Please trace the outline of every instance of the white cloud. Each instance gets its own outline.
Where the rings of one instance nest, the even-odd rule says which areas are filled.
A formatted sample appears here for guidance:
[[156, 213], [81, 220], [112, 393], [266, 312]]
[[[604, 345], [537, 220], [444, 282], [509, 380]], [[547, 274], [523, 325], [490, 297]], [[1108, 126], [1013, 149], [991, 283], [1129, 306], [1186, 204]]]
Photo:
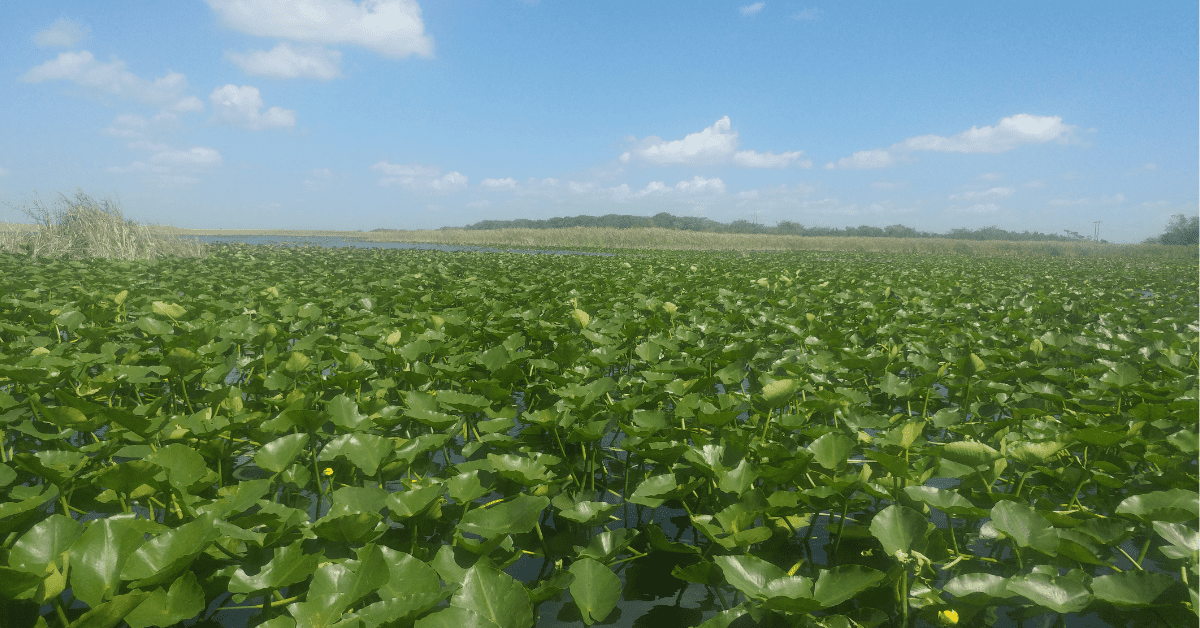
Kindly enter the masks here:
[[729, 116], [724, 116], [711, 126], [699, 132], [689, 134], [681, 140], [665, 141], [654, 135], [641, 141], [642, 146], [622, 155], [620, 161], [628, 161], [632, 156], [657, 165], [690, 164], [713, 164], [725, 161], [733, 155], [738, 144], [737, 133], [731, 131], [731, 125]]
[[733, 157], [733, 162], [738, 165], [751, 168], [785, 168], [793, 164], [803, 168], [811, 168], [812, 164], [811, 160], [798, 161], [804, 151], [791, 151], [776, 155], [771, 152], [760, 153], [750, 150], [736, 152]]
[[488, 178], [481, 181], [482, 186], [495, 189], [516, 189], [517, 182], [511, 177], [509, 178], [500, 179], [494, 178]]
[[1028, 114], [1018, 114], [1000, 120], [996, 126], [976, 127], [950, 137], [927, 135], [910, 138], [893, 147], [901, 150], [971, 153], [999, 153], [1014, 149], [1025, 144], [1039, 144], [1054, 140], [1064, 140], [1075, 127], [1063, 124], [1060, 116], [1039, 116]]
[[890, 190], [905, 187], [909, 184], [905, 181], [896, 182], [885, 181], [871, 182], [871, 188]]
[[1103, 196], [1098, 199], [1086, 197], [1074, 199], [1053, 199], [1046, 203], [1050, 206], [1061, 207], [1097, 205], [1095, 204], [1105, 205], [1122, 204], [1127, 198], [1122, 194], [1119, 193], [1111, 196]]
[[106, 63], [97, 61], [90, 51], [60, 53], [56, 59], [48, 61], [29, 70], [18, 79], [23, 82], [36, 83], [58, 80], [67, 80], [94, 93], [131, 99], [179, 112], [202, 110], [203, 104], [193, 96], [182, 96], [188, 85], [185, 75], [173, 71], [153, 81], [142, 79], [125, 69], [125, 63], [117, 59]]
[[365, 0], [357, 3], [349, 0], [206, 0], [227, 27], [255, 36], [325, 44], [349, 44], [361, 46], [388, 57], [398, 58], [413, 55], [433, 57], [433, 41], [424, 31], [420, 7], [415, 0]]
[[130, 143], [130, 148], [146, 150], [152, 153], [147, 159], [132, 162], [129, 166], [108, 168], [108, 172], [118, 174], [134, 173], [152, 175], [162, 184], [175, 187], [192, 185], [200, 180], [196, 175], [224, 165], [220, 152], [210, 147], [196, 147], [181, 150], [147, 142]]
[[[719, 177], [707, 178], [695, 175], [691, 181], [679, 181], [673, 186], [669, 186], [660, 181], [651, 182], [643, 189], [633, 194], [636, 198], [657, 193], [699, 193], [706, 192], [722, 194], [726, 192], [726, 185]], [[626, 183], [616, 188], [607, 188], [611, 190], [622, 190], [627, 194], [629, 189]]]
[[5, 177], [9, 175], [10, 174], [8, 170], [2, 167], [0, 167], [0, 177]]
[[691, 181], [681, 181], [676, 184], [675, 189], [680, 191], [693, 193], [709, 191], [719, 193], [725, 193], [726, 189], [725, 183], [719, 178], [707, 178], [695, 176]]
[[101, 130], [102, 134], [114, 137], [133, 139], [141, 139], [146, 136], [150, 125], [148, 120], [142, 116], [133, 114], [122, 114], [117, 116], [109, 126]]
[[820, 19], [821, 11], [815, 8], [806, 8], [792, 15], [792, 19], [800, 21], [815, 21]]
[[440, 178], [434, 180], [429, 183], [430, 187], [437, 190], [446, 190], [463, 187], [467, 184], [468, 178], [464, 175], [454, 170]]
[[634, 159], [656, 165], [711, 165], [731, 162], [737, 165], [750, 168], [783, 168], [793, 164], [803, 167], [811, 167], [811, 161], [798, 161], [803, 151], [793, 151], [777, 154], [770, 152], [760, 153], [751, 150], [737, 151], [739, 143], [737, 132], [732, 131], [730, 117], [724, 116], [712, 125], [698, 132], [688, 134], [683, 139], [666, 141], [657, 136], [652, 136], [639, 140], [634, 140], [635, 147], [619, 156], [619, 161], [626, 163]]
[[825, 168], [829, 169], [834, 168], [869, 169], [887, 167], [894, 164], [895, 160], [892, 154], [885, 150], [879, 149], [860, 151], [854, 153], [849, 157], [839, 159], [836, 165], [832, 163], [826, 164]]
[[758, 14], [765, 6], [765, 2], [757, 2], [750, 5], [740, 7], [739, 11], [744, 16], [749, 16]]
[[977, 175], [976, 179], [987, 181], [994, 181], [999, 180], [1003, 178], [1003, 174], [988, 172]]
[[474, 209], [485, 209], [491, 206], [490, 200], [484, 199], [465, 203], [466, 207]]
[[88, 39], [91, 30], [75, 21], [64, 18], [59, 18], [48, 27], [40, 31], [33, 36], [34, 43], [40, 47], [50, 47], [67, 48], [72, 47]]
[[329, 168], [315, 168], [310, 171], [308, 177], [302, 182], [305, 189], [311, 191], [322, 191], [328, 189], [333, 179], [333, 171]]
[[1157, 169], [1157, 164], [1152, 162], [1148, 162], [1142, 167], [1147, 170], [1152, 170], [1150, 171]]
[[959, 210], [963, 213], [983, 214], [992, 213], [1000, 210], [1000, 206], [994, 203], [981, 203]]
[[997, 200], [1007, 198], [1016, 191], [1010, 187], [996, 187], [987, 190], [979, 191], [970, 191], [959, 194], [954, 194], [949, 196], [949, 200], [963, 200], [968, 201], [991, 200]]
[[252, 86], [237, 86], [228, 84], [215, 90], [208, 96], [214, 111], [213, 120], [225, 124], [255, 130], [270, 128], [291, 127], [295, 125], [295, 112], [278, 107], [273, 107], [261, 112], [264, 104], [258, 89]]
[[384, 160], [373, 165], [369, 168], [385, 175], [377, 183], [382, 186], [387, 187], [395, 185], [414, 191], [424, 190], [447, 191], [463, 187], [467, 184], [468, 178], [460, 172], [452, 171], [442, 176], [439, 168], [418, 164], [393, 164]]
[[975, 127], [955, 135], [947, 137], [932, 134], [909, 138], [886, 149], [878, 149], [856, 152], [851, 157], [840, 159], [836, 165], [827, 163], [826, 168], [873, 168], [889, 166], [897, 163], [896, 157], [919, 151], [961, 153], [999, 153], [1012, 150], [1026, 144], [1039, 144], [1052, 141], [1067, 142], [1076, 127], [1063, 124], [1060, 116], [1040, 116], [1022, 113], [1001, 119], [996, 126]]
[[281, 42], [270, 51], [256, 50], [245, 53], [226, 52], [226, 57], [243, 70], [247, 75], [274, 78], [309, 78], [328, 80], [341, 76], [340, 65], [342, 53], [336, 50], [329, 50], [319, 46], [294, 47], [286, 42]]

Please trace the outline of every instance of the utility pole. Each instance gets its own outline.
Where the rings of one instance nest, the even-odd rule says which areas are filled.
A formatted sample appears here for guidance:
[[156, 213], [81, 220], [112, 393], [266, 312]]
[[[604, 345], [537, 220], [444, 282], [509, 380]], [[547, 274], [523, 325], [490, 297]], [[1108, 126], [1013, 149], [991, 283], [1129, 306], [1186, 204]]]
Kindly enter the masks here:
[[1098, 236], [1099, 230], [1099, 225], [1103, 221], [1099, 220], [1096, 220], [1098, 221], [1094, 221], [1095, 229], [1094, 242], [1099, 242], [1099, 238]]

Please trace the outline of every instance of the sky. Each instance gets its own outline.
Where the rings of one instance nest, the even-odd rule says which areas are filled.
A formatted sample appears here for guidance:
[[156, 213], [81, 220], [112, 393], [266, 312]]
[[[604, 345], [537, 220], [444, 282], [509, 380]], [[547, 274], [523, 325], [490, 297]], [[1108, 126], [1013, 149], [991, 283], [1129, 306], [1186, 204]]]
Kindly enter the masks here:
[[1136, 242], [1162, 232], [1172, 214], [1196, 215], [1200, 174], [1200, 10], [1196, 2], [762, 2], [490, 0], [208, 0], [95, 2], [14, 0], [0, 14], [0, 221], [28, 222], [18, 209], [79, 191], [118, 202], [129, 219], [189, 228], [370, 230], [454, 227], [485, 220], [607, 214], [674, 215], [833, 227], [901, 224], [932, 232], [992, 226], [1015, 231], [1076, 232], [1116, 242]]

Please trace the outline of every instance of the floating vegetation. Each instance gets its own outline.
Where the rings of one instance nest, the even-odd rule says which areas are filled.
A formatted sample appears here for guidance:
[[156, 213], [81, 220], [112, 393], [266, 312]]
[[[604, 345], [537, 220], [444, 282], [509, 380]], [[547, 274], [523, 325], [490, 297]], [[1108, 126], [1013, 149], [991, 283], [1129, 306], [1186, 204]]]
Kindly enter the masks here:
[[767, 626], [1015, 626], [1028, 617], [1074, 616], [1098, 626], [1195, 625], [1200, 562], [1197, 529], [1197, 278], [1194, 261], [787, 253], [749, 255], [659, 252], [601, 257], [220, 245], [203, 258], [147, 261], [43, 259], [0, 254], [0, 614], [7, 625], [145, 627], [208, 620], [280, 628], [586, 625], [632, 619], [636, 625]]

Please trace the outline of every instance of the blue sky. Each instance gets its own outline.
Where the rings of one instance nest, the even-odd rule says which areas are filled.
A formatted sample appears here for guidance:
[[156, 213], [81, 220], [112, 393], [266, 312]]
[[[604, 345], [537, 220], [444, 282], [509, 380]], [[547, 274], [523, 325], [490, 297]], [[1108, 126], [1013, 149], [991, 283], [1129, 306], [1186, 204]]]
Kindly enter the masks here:
[[100, 197], [119, 197], [127, 217], [194, 228], [372, 229], [459, 226], [482, 220], [612, 213], [698, 215], [724, 222], [740, 219], [828, 226], [903, 224], [932, 232], [993, 225], [1012, 230], [1094, 232], [1111, 241], [1137, 241], [1161, 231], [1172, 213], [1197, 213], [1200, 69], [1196, 2], [1122, 3], [1069, 2], [933, 3], [435, 1], [385, 0], [208, 0], [170, 3], [16, 2], [5, 6], [0, 38], [0, 220], [22, 221], [13, 207], [80, 188]]

